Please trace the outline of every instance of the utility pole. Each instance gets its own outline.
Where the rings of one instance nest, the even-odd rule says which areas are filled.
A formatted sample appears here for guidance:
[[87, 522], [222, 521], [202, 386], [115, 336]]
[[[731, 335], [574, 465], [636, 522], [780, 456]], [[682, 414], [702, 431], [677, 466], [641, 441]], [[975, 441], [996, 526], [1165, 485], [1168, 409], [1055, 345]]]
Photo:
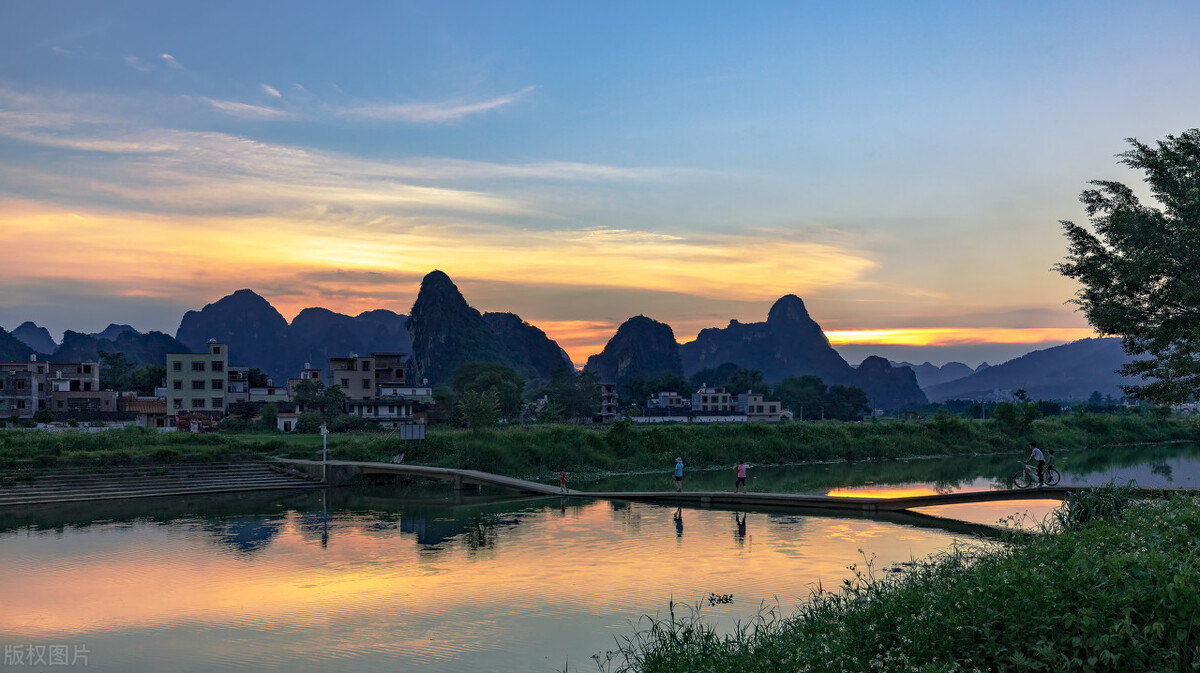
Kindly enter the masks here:
[[328, 430], [326, 424], [322, 423], [320, 432], [321, 432], [323, 445], [322, 454], [322, 482], [326, 481], [327, 459], [327, 440]]

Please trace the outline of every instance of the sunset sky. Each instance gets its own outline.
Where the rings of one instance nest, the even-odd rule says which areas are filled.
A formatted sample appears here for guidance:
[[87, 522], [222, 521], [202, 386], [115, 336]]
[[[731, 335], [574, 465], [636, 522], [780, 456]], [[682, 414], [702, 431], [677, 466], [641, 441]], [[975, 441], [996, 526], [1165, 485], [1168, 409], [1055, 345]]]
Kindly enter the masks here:
[[945, 2], [655, 3], [591, 2], [284, 3], [0, 2], [0, 326], [10, 330], [31, 319], [60, 339], [62, 330], [99, 331], [111, 321], [174, 334], [182, 314], [245, 286], [264, 296], [289, 319], [309, 305], [353, 314], [378, 307], [408, 313], [423, 275], [442, 269], [480, 311], [512, 311], [545, 330], [581, 364], [630, 316], [643, 314], [671, 325], [682, 343], [706, 327], [763, 320], [774, 299], [796, 293], [852, 364], [873, 352], [919, 361], [993, 361], [1092, 334], [1069, 304], [1076, 285], [1051, 270], [1067, 249], [1057, 221], [1086, 219], [1077, 197], [1091, 179], [1141, 180], [1115, 162], [1128, 136], [1151, 142], [1200, 125], [1200, 2]]

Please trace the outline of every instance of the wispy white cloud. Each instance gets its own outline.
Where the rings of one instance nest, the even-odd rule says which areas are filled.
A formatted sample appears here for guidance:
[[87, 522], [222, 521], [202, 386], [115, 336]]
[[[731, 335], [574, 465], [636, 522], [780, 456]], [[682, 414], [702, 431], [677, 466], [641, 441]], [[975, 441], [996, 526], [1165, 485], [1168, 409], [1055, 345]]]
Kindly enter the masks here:
[[245, 118], [256, 119], [285, 119], [294, 117], [293, 113], [275, 108], [231, 101], [208, 98], [202, 99], [216, 110], [229, 115]]
[[260, 86], [264, 93], [275, 98], [282, 98], [281, 94], [278, 90], [271, 86], [265, 83], [261, 83]]
[[360, 105], [343, 109], [337, 113], [341, 117], [381, 122], [392, 122], [434, 124], [452, 123], [464, 118], [508, 106], [521, 100], [534, 90], [534, 86], [528, 86], [514, 93], [478, 102], [402, 103], [384, 103]]
[[166, 64], [169, 67], [175, 69], [181, 69], [182, 66], [177, 60], [174, 56], [168, 53], [163, 53], [160, 57]]
[[154, 65], [149, 63], [144, 62], [136, 56], [130, 55], [123, 58], [125, 64], [132, 68], [141, 72], [149, 72], [154, 70]]
[[52, 52], [61, 56], [70, 56], [74, 53], [72, 51], [59, 46], [51, 47]]

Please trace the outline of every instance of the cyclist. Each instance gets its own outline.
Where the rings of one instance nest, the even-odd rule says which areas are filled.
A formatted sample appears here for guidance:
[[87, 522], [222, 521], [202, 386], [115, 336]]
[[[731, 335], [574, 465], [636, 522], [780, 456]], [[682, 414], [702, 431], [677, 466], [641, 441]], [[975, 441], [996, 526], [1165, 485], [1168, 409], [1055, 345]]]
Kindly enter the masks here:
[[1046, 463], [1043, 453], [1036, 445], [1033, 441], [1029, 445], [1031, 450], [1030, 457], [1031, 460], [1035, 460], [1037, 464], [1037, 471], [1039, 486], [1040, 487], [1044, 485], [1044, 479]]

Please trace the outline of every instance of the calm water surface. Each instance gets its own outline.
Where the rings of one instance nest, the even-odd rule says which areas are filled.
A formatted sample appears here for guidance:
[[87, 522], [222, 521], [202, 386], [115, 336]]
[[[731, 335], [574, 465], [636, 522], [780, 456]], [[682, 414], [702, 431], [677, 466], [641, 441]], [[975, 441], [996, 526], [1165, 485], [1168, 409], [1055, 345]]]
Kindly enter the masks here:
[[[755, 613], [764, 602], [791, 611], [818, 582], [831, 587], [850, 575], [847, 565], [872, 557], [877, 568], [929, 555], [955, 544], [992, 544], [966, 534], [883, 520], [754, 512], [742, 513], [572, 499], [520, 499], [488, 494], [455, 500], [444, 485], [91, 504], [0, 511], [0, 643], [12, 647], [66, 646], [71, 656], [85, 650], [89, 669], [102, 671], [217, 670], [354, 671], [533, 671], [594, 670], [589, 654], [612, 648], [614, 636], [631, 633], [630, 620], [665, 610], [669, 602], [698, 605], [711, 594], [732, 594], [732, 604], [705, 605], [704, 613], [724, 628]], [[751, 469], [751, 489], [802, 492], [940, 491], [999, 487], [1020, 462], [1011, 457]], [[1200, 471], [1196, 446], [1174, 446], [1111, 454], [1106, 462], [1090, 454], [1059, 456], [1065, 483], [1094, 483], [1135, 478], [1143, 485], [1192, 486]], [[1045, 514], [1050, 505], [1031, 501], [935, 512], [989, 523], [1013, 513]], [[643, 488], [642, 480], [670, 481], [662, 475], [631, 475], [576, 487]], [[732, 473], [689, 473], [688, 488], [719, 487]], [[5, 660], [11, 670], [54, 670], [57, 666], [22, 667]]]

